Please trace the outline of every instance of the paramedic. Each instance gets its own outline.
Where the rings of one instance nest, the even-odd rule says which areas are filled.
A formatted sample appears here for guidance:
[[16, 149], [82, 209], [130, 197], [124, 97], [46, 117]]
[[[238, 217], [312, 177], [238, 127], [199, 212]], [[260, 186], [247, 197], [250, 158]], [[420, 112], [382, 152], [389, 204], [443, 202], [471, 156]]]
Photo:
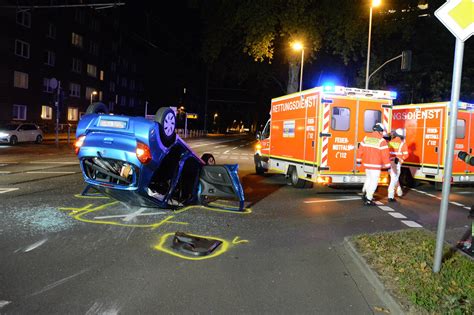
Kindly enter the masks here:
[[364, 137], [357, 152], [357, 165], [363, 165], [365, 169], [366, 177], [363, 190], [364, 195], [365, 205], [374, 205], [373, 196], [374, 193], [377, 188], [380, 175], [382, 169], [388, 169], [390, 166], [389, 151], [387, 143], [383, 136], [386, 131], [385, 127], [381, 123], [377, 123], [372, 127], [373, 132], [369, 135]]
[[392, 132], [392, 140], [388, 143], [390, 155], [391, 168], [390, 169], [390, 183], [388, 189], [388, 201], [391, 202], [397, 201], [394, 199], [395, 189], [397, 194], [400, 198], [403, 194], [403, 191], [399, 183], [399, 178], [401, 169], [401, 165], [408, 157], [408, 150], [405, 140], [405, 133], [404, 129], [398, 128]]

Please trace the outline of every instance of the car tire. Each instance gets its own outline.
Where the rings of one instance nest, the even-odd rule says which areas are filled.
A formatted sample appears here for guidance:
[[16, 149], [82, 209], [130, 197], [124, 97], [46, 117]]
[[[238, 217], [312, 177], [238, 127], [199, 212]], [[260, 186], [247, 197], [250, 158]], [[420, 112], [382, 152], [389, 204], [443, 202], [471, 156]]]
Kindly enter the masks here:
[[256, 154], [254, 157], [255, 171], [257, 175], [264, 175], [265, 171], [266, 170], [262, 167], [262, 163], [260, 155]]
[[167, 107], [162, 107], [156, 112], [155, 116], [155, 120], [159, 125], [159, 130], [160, 138], [164, 146], [167, 147], [171, 146], [175, 142], [176, 138], [176, 116], [174, 112], [171, 108]]
[[13, 135], [13, 136], [10, 137], [10, 145], [16, 145], [18, 143], [18, 139], [17, 137]]
[[295, 187], [296, 188], [305, 188], [306, 182], [305, 180], [299, 178], [295, 167], [292, 167], [289, 173], [289, 184]]
[[207, 165], [215, 165], [216, 163], [215, 159], [213, 155], [208, 153], [204, 153], [206, 154], [203, 154], [201, 158], [206, 164]]
[[36, 143], [38, 144], [42, 143], [43, 139], [44, 138], [40, 135], [37, 135], [35, 142]]
[[103, 103], [99, 102], [97, 102], [89, 105], [86, 111], [86, 114], [109, 114], [109, 110], [107, 106]]

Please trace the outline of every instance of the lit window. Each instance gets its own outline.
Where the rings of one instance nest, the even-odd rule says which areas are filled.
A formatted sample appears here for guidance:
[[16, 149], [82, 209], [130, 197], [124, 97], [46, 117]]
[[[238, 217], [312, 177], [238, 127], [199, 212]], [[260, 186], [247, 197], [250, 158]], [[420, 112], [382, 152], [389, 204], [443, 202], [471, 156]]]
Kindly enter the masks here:
[[82, 61], [78, 59], [74, 58], [72, 60], [72, 71], [78, 73], [82, 73]]
[[75, 47], [83, 48], [83, 38], [82, 36], [78, 34], [73, 32], [72, 35], [71, 41], [72, 45], [77, 46]]
[[77, 121], [78, 119], [78, 108], [74, 107], [68, 107], [68, 121]]
[[26, 120], [27, 114], [27, 107], [26, 105], [22, 105], [14, 104], [12, 108], [12, 119], [15, 120]]
[[44, 105], [42, 107], [41, 118], [45, 120], [51, 120], [52, 118], [52, 107]]
[[348, 108], [340, 107], [333, 107], [332, 112], [331, 122], [331, 126], [332, 130], [339, 131], [345, 131], [349, 130], [350, 124], [350, 111]]
[[103, 92], [101, 91], [99, 91], [99, 101], [103, 101]]
[[100, 74], [99, 76], [101, 81], [105, 80], [104, 79], [104, 71], [102, 70], [101, 69]]
[[93, 77], [97, 77], [97, 68], [96, 66], [91, 64], [87, 64], [87, 73], [88, 75]]
[[381, 118], [382, 116], [381, 111], [377, 110], [365, 110], [364, 115], [364, 131], [367, 132], [371, 132], [373, 131], [373, 127], [376, 123], [380, 123], [381, 122]]
[[55, 39], [56, 37], [56, 26], [54, 24], [50, 23], [49, 23], [48, 27], [48, 31], [47, 36], [48, 38]]
[[80, 97], [80, 93], [81, 87], [79, 84], [74, 83], [70, 83], [70, 96], [77, 97], [79, 98]]
[[16, 20], [17, 24], [30, 28], [31, 26], [31, 13], [28, 11], [24, 9], [19, 11], [18, 11], [16, 15]]
[[53, 89], [50, 85], [50, 79], [48, 78], [44, 78], [43, 81], [43, 92], [52, 93], [53, 91]]
[[30, 47], [29, 43], [19, 40], [15, 40], [15, 55], [25, 58], [29, 58], [30, 56]]
[[26, 89], [28, 89], [29, 74], [21, 72], [17, 71], [14, 71], [14, 87]]
[[44, 64], [51, 66], [54, 66], [55, 64], [55, 53], [51, 51], [45, 51], [44, 58]]

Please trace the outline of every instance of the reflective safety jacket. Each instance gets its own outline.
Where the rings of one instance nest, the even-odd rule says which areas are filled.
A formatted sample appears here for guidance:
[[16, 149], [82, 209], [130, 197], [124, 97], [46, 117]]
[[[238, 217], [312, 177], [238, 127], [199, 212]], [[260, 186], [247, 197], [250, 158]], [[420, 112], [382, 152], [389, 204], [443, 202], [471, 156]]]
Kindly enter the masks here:
[[357, 154], [357, 162], [362, 164], [366, 169], [371, 169], [376, 170], [387, 169], [391, 166], [389, 157], [390, 157], [388, 146], [386, 141], [379, 132], [373, 131], [369, 136], [365, 136], [358, 149]]
[[388, 143], [390, 154], [390, 160], [394, 160], [395, 158], [399, 158], [399, 163], [401, 163], [408, 158], [408, 150], [406, 142], [397, 137], [393, 139]]

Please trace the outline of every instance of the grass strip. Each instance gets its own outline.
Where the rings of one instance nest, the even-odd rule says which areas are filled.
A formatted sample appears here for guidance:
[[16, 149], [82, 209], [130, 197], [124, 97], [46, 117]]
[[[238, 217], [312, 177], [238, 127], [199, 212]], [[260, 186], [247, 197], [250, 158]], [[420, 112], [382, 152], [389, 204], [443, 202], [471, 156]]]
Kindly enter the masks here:
[[435, 250], [436, 234], [423, 229], [409, 229], [400, 231], [358, 235], [353, 237], [352, 241], [359, 252], [365, 259], [369, 265], [378, 275], [386, 287], [400, 302], [409, 313], [424, 314], [474, 314], [474, 261], [456, 251], [451, 251], [449, 247], [445, 246], [445, 254], [441, 271], [437, 274], [432, 272], [433, 257]]

